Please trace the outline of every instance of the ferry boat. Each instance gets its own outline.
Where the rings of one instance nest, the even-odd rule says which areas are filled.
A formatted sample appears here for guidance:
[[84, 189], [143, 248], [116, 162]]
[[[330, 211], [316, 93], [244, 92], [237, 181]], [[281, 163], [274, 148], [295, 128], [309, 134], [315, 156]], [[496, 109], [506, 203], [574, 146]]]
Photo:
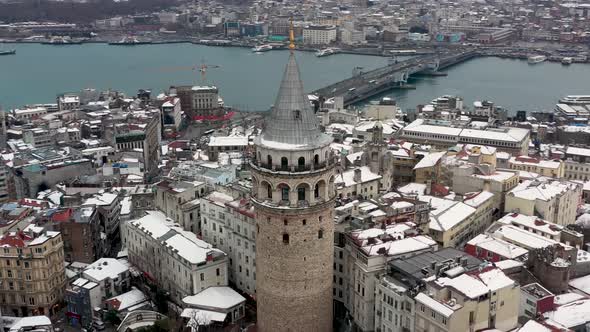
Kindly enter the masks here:
[[116, 45], [131, 46], [138, 45], [151, 44], [151, 41], [141, 41], [139, 40], [135, 37], [126, 36], [119, 41], [117, 42], [110, 42], [109, 45]]
[[542, 62], [546, 60], [547, 58], [546, 56], [540, 55], [533, 55], [528, 57], [528, 63], [530, 64], [534, 64]]
[[268, 44], [263, 44], [265, 45], [259, 45], [252, 48], [252, 51], [257, 53], [266, 52], [272, 50], [273, 47], [272, 46]]
[[565, 97], [564, 97], [559, 100], [559, 103], [563, 104], [572, 105], [583, 105], [590, 104], [590, 95], [569, 95]]
[[42, 43], [42, 44], [51, 45], [78, 45], [83, 43], [79, 40], [73, 40], [69, 37], [65, 36], [53, 36], [49, 41], [43, 42]]
[[319, 49], [316, 53], [317, 58], [318, 57], [322, 57], [332, 55], [338, 53], [339, 49], [335, 48], [328, 48], [320, 50]]
[[16, 54], [16, 50], [12, 49], [14, 50], [6, 50], [4, 51], [0, 50], [0, 56], [7, 55], [14, 55]]
[[573, 58], [569, 57], [563, 57], [561, 60], [561, 64], [564, 65], [568, 65], [572, 64], [573, 60]]

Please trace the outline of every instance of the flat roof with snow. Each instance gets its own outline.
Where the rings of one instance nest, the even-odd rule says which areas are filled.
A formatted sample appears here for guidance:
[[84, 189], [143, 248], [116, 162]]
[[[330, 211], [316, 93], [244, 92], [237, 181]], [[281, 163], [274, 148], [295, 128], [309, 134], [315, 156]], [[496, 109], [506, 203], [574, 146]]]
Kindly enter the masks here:
[[245, 302], [245, 298], [231, 288], [226, 286], [215, 286], [207, 288], [195, 295], [185, 297], [182, 301], [187, 305], [202, 308], [212, 308], [224, 310], [230, 309], [240, 304]]

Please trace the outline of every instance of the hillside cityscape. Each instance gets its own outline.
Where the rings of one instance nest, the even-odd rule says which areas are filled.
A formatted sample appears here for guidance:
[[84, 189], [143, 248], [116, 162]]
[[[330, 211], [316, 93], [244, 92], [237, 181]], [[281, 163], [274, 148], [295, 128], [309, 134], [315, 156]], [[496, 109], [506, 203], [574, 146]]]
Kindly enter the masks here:
[[[0, 109], [0, 331], [15, 332], [107, 331], [138, 332], [184, 331], [263, 332], [289, 331], [348, 332], [527, 332], [590, 332], [590, 92], [584, 84], [565, 94], [543, 88], [530, 73], [540, 70], [571, 73], [586, 70], [590, 41], [590, 3], [547, 1], [403, 1], [387, 0], [261, 1], [83, 0], [47, 1], [0, 0], [0, 70], [4, 84], [35, 84], [22, 77], [34, 73], [54, 99], [40, 100], [35, 90], [18, 90], [29, 103]], [[98, 43], [103, 51], [124, 48], [150, 53], [155, 45], [178, 44], [219, 55], [178, 67], [171, 47], [165, 68], [146, 68], [136, 52], [137, 72], [190, 72], [193, 82], [170, 81], [166, 89], [151, 89], [149, 81], [131, 91], [85, 86], [59, 92], [62, 82], [92, 82], [93, 70], [105, 71], [114, 86], [126, 77], [114, 65], [128, 60], [102, 53], [95, 56], [114, 66], [110, 70], [87, 58], [88, 71], [73, 76], [31, 72], [34, 64], [15, 61], [24, 55], [65, 73], [68, 62]], [[465, 78], [461, 86], [444, 86], [448, 75], [474, 61], [500, 58], [525, 68], [491, 84], [509, 91], [509, 81], [524, 80], [522, 95], [550, 96], [554, 102], [539, 109], [522, 109], [496, 103], [488, 91], [478, 91], [479, 100], [468, 100], [460, 94], [432, 95], [411, 107], [398, 101], [406, 92], [440, 85], [454, 92], [492, 79], [488, 77]], [[274, 72], [281, 78], [269, 93], [274, 101], [267, 109], [254, 109], [233, 102], [212, 73], [223, 70], [246, 82], [240, 89], [243, 95], [258, 95]], [[321, 68], [353, 54], [357, 64], [331, 83], [312, 86], [301, 74], [308, 62]], [[228, 61], [248, 66], [254, 56], [268, 65], [231, 72]], [[68, 57], [58, 66], [51, 50], [66, 47]], [[280, 57], [280, 67], [270, 60], [271, 53]], [[503, 71], [501, 61], [491, 71]], [[227, 53], [230, 48], [247, 52]]]

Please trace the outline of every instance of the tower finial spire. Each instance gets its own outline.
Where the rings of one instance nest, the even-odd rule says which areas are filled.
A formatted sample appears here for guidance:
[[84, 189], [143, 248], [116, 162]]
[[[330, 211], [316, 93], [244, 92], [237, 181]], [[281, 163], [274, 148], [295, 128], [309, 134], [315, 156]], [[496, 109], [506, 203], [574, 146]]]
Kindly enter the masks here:
[[288, 45], [291, 52], [292, 54], [295, 48], [294, 27], [293, 29], [293, 19], [291, 16], [290, 20], [289, 35], [290, 44]]

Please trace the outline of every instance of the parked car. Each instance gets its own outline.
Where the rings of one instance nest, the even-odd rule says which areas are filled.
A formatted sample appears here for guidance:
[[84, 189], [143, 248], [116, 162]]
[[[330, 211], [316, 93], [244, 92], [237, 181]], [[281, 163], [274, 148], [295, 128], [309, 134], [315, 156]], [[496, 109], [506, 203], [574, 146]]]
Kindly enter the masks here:
[[95, 329], [98, 330], [103, 330], [105, 329], [105, 325], [103, 321], [99, 320], [94, 320], [92, 324]]

